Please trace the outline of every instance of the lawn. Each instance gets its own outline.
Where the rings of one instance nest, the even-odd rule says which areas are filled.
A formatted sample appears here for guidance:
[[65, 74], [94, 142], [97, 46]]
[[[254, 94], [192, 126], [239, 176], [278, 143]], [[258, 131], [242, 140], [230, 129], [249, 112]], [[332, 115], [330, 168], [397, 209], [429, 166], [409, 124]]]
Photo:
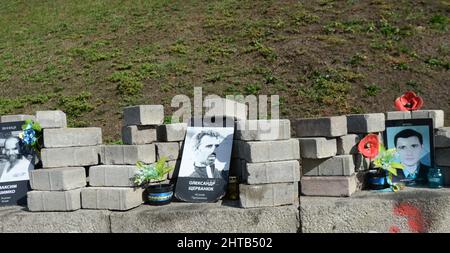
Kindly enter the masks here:
[[164, 104], [167, 115], [178, 108], [170, 108], [171, 98], [178, 93], [193, 97], [193, 87], [202, 86], [204, 94], [280, 95], [282, 118], [312, 117], [350, 113], [394, 111], [393, 100], [405, 91], [412, 90], [424, 97], [426, 109], [442, 109], [446, 111], [446, 119], [450, 120], [450, 33], [449, 28], [450, 0], [410, 1], [369, 0], [263, 1], [232, 0], [216, 1], [171, 1], [167, 0], [151, 1], [82, 0], [72, 1], [0, 1], [0, 114], [33, 113], [37, 110], [60, 108], [67, 113], [70, 127], [99, 126], [103, 128], [106, 143], [120, 140], [122, 106], [138, 104]]

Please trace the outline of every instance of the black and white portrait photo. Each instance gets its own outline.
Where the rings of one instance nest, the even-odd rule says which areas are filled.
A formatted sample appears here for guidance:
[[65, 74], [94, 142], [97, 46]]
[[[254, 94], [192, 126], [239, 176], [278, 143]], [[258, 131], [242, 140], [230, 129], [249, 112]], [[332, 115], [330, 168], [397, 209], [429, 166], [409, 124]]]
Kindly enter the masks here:
[[29, 180], [29, 172], [33, 167], [31, 161], [27, 158], [23, 149], [23, 144], [20, 138], [16, 136], [11, 136], [5, 139], [0, 139], [0, 143], [2, 156], [1, 165], [1, 170], [0, 183], [15, 181]]
[[188, 130], [181, 164], [179, 177], [206, 178], [221, 178], [228, 181], [229, 162], [231, 155], [233, 128], [219, 128], [193, 127]]
[[176, 196], [186, 201], [193, 201], [197, 202], [208, 201], [214, 201], [225, 193], [229, 173], [232, 145], [233, 141], [234, 127], [188, 127], [183, 150], [183, 154], [178, 175], [176, 190]]
[[24, 145], [23, 141], [18, 137], [22, 131], [21, 127], [24, 122], [12, 122], [10, 123], [1, 123], [0, 126], [0, 197], [2, 205], [9, 204], [17, 204], [16, 202], [24, 198], [28, 190], [29, 172], [34, 169], [34, 158], [35, 156], [33, 150]]

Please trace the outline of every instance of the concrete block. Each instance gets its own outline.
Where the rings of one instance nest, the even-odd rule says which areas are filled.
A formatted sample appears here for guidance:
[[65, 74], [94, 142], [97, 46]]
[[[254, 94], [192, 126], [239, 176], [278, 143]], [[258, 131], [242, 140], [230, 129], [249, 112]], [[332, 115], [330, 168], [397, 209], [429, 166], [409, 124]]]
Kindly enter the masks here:
[[358, 135], [354, 134], [351, 134], [343, 136], [337, 138], [337, 154], [339, 155], [343, 155], [354, 154], [358, 153], [358, 147], [357, 147], [360, 141], [360, 137]]
[[247, 120], [247, 108], [246, 104], [242, 103], [232, 100], [218, 97], [216, 98], [211, 98], [205, 97], [204, 102], [205, 112], [204, 117], [207, 118], [215, 117], [218, 118], [227, 117], [232, 118], [236, 120]]
[[351, 176], [355, 171], [355, 167], [353, 159], [353, 155], [341, 155], [330, 158], [324, 159], [302, 159], [302, 171], [304, 176]]
[[164, 119], [164, 109], [163, 105], [140, 105], [136, 106], [130, 106], [123, 109], [123, 126], [138, 125], [159, 125], [163, 123]]
[[157, 160], [161, 159], [164, 156], [168, 160], [175, 160], [179, 158], [180, 158], [180, 147], [178, 142], [157, 142], [159, 143], [155, 143], [156, 149], [156, 154]]
[[394, 231], [400, 233], [444, 233], [450, 231], [450, 189], [446, 188], [440, 189], [431, 189], [423, 188], [407, 187], [399, 192], [386, 192], [364, 191], [358, 192], [349, 198], [335, 198], [312, 197], [302, 196], [300, 206], [301, 230], [304, 233], [391, 233]]
[[187, 128], [187, 124], [185, 123], [177, 123], [173, 124], [169, 124], [159, 125], [157, 129], [157, 137], [158, 141], [163, 142], [183, 141], [185, 139]]
[[31, 211], [72, 211], [77, 210], [81, 208], [80, 191], [82, 189], [75, 189], [67, 191], [31, 191], [27, 193], [28, 209]]
[[412, 116], [410, 111], [394, 111], [390, 112], [386, 112], [385, 114], [386, 120], [396, 120], [411, 119]]
[[275, 207], [267, 207], [244, 209], [231, 206], [224, 201], [219, 201], [215, 203], [195, 203], [173, 202], [169, 205], [159, 206], [142, 205], [139, 207], [126, 212], [111, 212], [111, 232], [117, 233], [216, 233], [297, 233], [299, 225], [298, 213], [298, 206], [291, 205]]
[[122, 140], [123, 144], [130, 145], [136, 145], [149, 144], [155, 142], [157, 139], [157, 131], [155, 127], [153, 126], [139, 126], [134, 125], [130, 126], [126, 126], [122, 127]]
[[244, 159], [248, 162], [256, 163], [257, 162], [268, 162], [275, 161], [292, 160], [296, 160], [300, 159], [300, 148], [299, 143], [297, 139], [288, 139], [290, 140], [270, 141], [257, 141], [251, 142], [237, 141], [239, 146], [239, 154], [237, 154], [238, 158]]
[[373, 113], [369, 114], [356, 114], [347, 116], [347, 123], [348, 133], [368, 133], [383, 132], [385, 129], [385, 114], [381, 113]]
[[36, 114], [36, 120], [40, 125], [43, 128], [63, 128], [67, 127], [67, 118], [65, 113], [59, 110], [55, 110], [53, 111], [37, 111]]
[[237, 121], [235, 124], [235, 132], [234, 139], [241, 140], [252, 141], [261, 140], [265, 141], [274, 140], [285, 140], [291, 138], [290, 125], [290, 121], [286, 119], [276, 119], [272, 120], [251, 120]]
[[437, 166], [439, 166], [450, 167], [450, 148], [438, 148], [436, 149], [435, 150], [435, 161]]
[[240, 206], [244, 208], [249, 208], [269, 206], [277, 206], [293, 204], [297, 202], [297, 193], [295, 190], [295, 183], [279, 183], [277, 184], [249, 185], [243, 184], [239, 184], [240, 198]]
[[82, 206], [83, 209], [99, 209], [118, 210], [122, 211], [131, 209], [138, 206], [143, 202], [142, 198], [143, 190], [140, 188], [109, 187], [88, 187], [81, 190]]
[[244, 163], [244, 170], [242, 174], [242, 181], [249, 185], [256, 184], [264, 184], [279, 183], [296, 182], [300, 181], [300, 163], [296, 160], [292, 160], [290, 161], [273, 162], [259, 163]]
[[124, 165], [128, 164], [131, 165], [135, 165], [139, 161], [148, 164], [155, 162], [156, 157], [155, 144], [147, 144], [145, 145], [105, 145], [101, 146], [101, 163], [107, 165]]
[[93, 165], [97, 165], [99, 162], [99, 146], [88, 146], [84, 147], [77, 147], [55, 148], [43, 148], [41, 151], [41, 157], [42, 163], [44, 168], [67, 167], [88, 166]]
[[27, 120], [31, 120], [35, 121], [36, 119], [37, 118], [33, 115], [4, 115], [0, 117], [0, 121], [1, 123], [12, 122], [23, 121]]
[[102, 143], [102, 129], [97, 127], [91, 127], [87, 128], [68, 128], [46, 129], [43, 130], [43, 143], [44, 147], [49, 148], [67, 147], [84, 146], [91, 146], [98, 145]]
[[318, 138], [299, 138], [300, 148], [300, 154], [302, 158], [308, 158], [315, 159], [331, 157], [336, 155], [337, 151], [337, 146], [336, 139]]
[[295, 132], [296, 137], [335, 137], [342, 136], [347, 134], [347, 120], [345, 116], [338, 116], [336, 117], [312, 118], [308, 118], [298, 119], [293, 121], [293, 125]]
[[87, 182], [85, 168], [83, 167], [62, 167], [64, 168], [42, 169], [38, 169], [30, 171], [30, 185], [33, 190], [46, 191], [65, 191], [85, 187]]
[[370, 159], [367, 158], [362, 155], [363, 154], [358, 153], [357, 154], [353, 154], [353, 162], [355, 166], [355, 171], [365, 171], [370, 169], [370, 163], [371, 163]]
[[130, 187], [134, 186], [133, 178], [136, 173], [138, 169], [137, 166], [131, 165], [100, 165], [98, 166], [93, 166], [89, 168], [89, 185], [91, 186], [102, 187], [106, 186], [115, 187]]
[[450, 127], [446, 127], [437, 129], [435, 135], [435, 147], [438, 148], [450, 148]]
[[301, 179], [301, 191], [303, 195], [312, 196], [325, 196], [346, 197], [350, 196], [356, 191], [357, 187], [356, 174], [351, 176], [331, 176], [315, 177], [303, 176]]
[[172, 167], [175, 169], [173, 170], [172, 171], [168, 173], [168, 175], [167, 179], [169, 180], [174, 179], [176, 175], [173, 174], [177, 171], [179, 171], [180, 166], [181, 162], [181, 159], [179, 159], [177, 160], [167, 161], [167, 165]]
[[0, 207], [0, 230], [3, 233], [82, 233], [110, 233], [111, 231], [110, 212], [101, 210], [82, 210], [82, 209], [72, 212], [30, 212], [22, 206], [7, 206], [3, 207]]
[[433, 120], [433, 124], [435, 129], [444, 127], [444, 116], [445, 118], [444, 111], [442, 110], [421, 110], [417, 111], [412, 111], [412, 119], [432, 118]]

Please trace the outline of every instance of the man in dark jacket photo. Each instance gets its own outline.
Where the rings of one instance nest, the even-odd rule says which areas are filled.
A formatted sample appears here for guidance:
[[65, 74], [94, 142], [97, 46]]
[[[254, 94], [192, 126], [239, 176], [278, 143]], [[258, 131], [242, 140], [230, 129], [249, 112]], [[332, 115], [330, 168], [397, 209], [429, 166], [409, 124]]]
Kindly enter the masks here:
[[410, 129], [405, 129], [396, 134], [394, 140], [395, 146], [400, 157], [400, 160], [405, 169], [401, 170], [397, 170], [397, 176], [395, 181], [399, 181], [404, 182], [409, 184], [412, 183], [424, 184], [427, 183], [427, 174], [430, 167], [425, 165], [420, 162], [423, 156], [424, 147], [423, 136], [418, 132], [414, 130]]

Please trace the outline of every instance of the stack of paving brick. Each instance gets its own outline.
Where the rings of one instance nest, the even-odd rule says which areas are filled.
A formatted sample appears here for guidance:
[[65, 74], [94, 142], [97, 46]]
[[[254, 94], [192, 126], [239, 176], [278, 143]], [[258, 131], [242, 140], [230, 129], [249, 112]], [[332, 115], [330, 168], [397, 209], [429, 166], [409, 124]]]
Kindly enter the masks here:
[[139, 187], [135, 187], [132, 179], [138, 170], [136, 163], [140, 161], [146, 164], [151, 164], [155, 162], [156, 156], [155, 144], [154, 143], [157, 139], [157, 126], [163, 122], [164, 114], [164, 110], [162, 105], [141, 105], [135, 106], [125, 107], [123, 111], [123, 118], [122, 137], [123, 145], [102, 145], [100, 148], [100, 161], [101, 165], [90, 167], [89, 172], [89, 187], [82, 190], [82, 208], [89, 209], [128, 210], [142, 204], [142, 198], [143, 190]]
[[67, 122], [65, 113], [61, 111], [38, 111], [36, 114], [36, 121], [39, 122], [43, 130], [43, 148], [41, 151], [42, 168], [33, 170], [30, 174], [30, 184], [33, 191], [28, 192], [27, 198], [28, 202], [28, 207], [30, 211], [73, 211], [81, 208], [81, 191], [86, 185], [86, 171], [85, 166], [98, 164], [98, 147], [102, 142], [102, 133], [100, 128], [67, 128]]
[[236, 122], [235, 140], [233, 146], [230, 174], [239, 177], [240, 204], [242, 208], [247, 208], [269, 206], [274, 206], [298, 204], [298, 183], [300, 179], [300, 168], [299, 163], [300, 153], [298, 140], [290, 138], [290, 120], [245, 120]]
[[303, 195], [314, 196], [349, 196], [362, 187], [365, 178], [361, 178], [358, 171], [368, 169], [369, 165], [368, 161], [358, 154], [357, 145], [364, 136], [369, 133], [378, 133], [385, 130], [385, 115], [378, 113], [376, 114], [363, 114], [311, 119], [297, 119], [294, 126], [296, 135], [300, 144], [301, 156], [301, 169], [302, 173], [301, 184], [301, 191]]
[[171, 124], [162, 124], [157, 127], [157, 138], [158, 142], [155, 143], [156, 149], [156, 155], [157, 161], [163, 157], [167, 158], [168, 164], [176, 169], [169, 174], [167, 179], [171, 180], [173, 176], [173, 172], [177, 170], [181, 162], [181, 158], [184, 140], [186, 135], [187, 127], [187, 123], [175, 123]]

